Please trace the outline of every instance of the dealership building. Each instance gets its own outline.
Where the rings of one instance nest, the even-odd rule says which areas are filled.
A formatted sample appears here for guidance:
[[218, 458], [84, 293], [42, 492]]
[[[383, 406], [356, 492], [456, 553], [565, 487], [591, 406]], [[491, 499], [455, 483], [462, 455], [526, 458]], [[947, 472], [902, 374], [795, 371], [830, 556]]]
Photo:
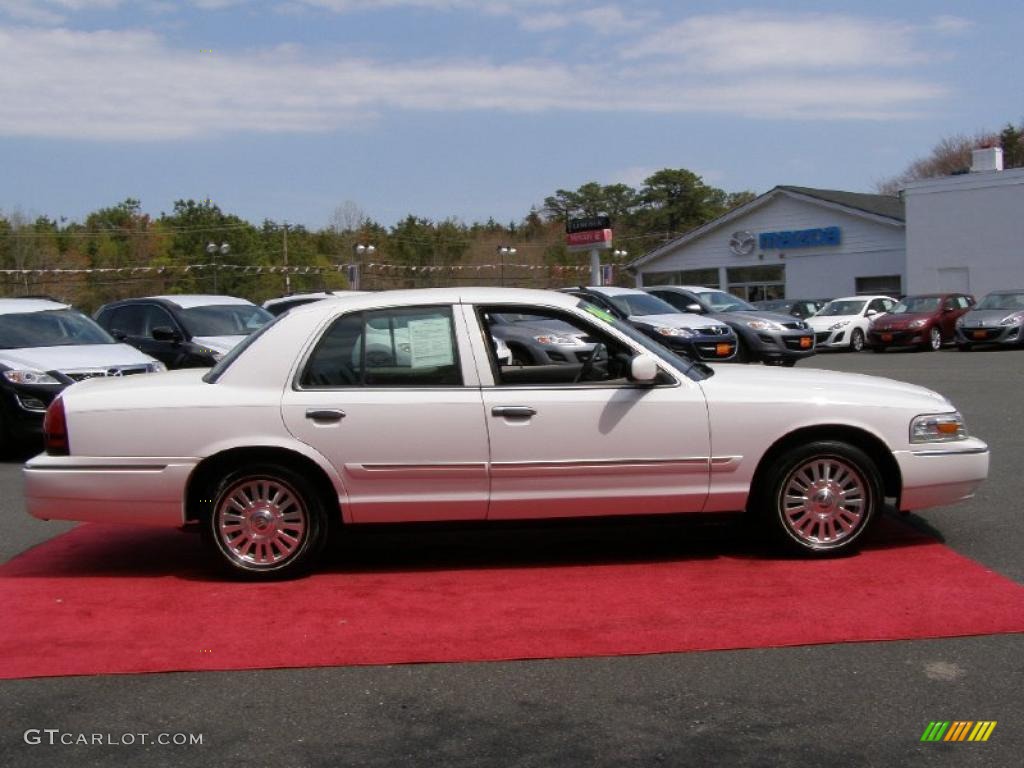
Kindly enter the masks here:
[[644, 255], [630, 265], [638, 287], [669, 284], [720, 287], [751, 301], [778, 298], [826, 298], [858, 294], [900, 295], [941, 291], [965, 291], [980, 296], [999, 287], [1024, 287], [1024, 170], [1001, 171], [1001, 153], [994, 149], [976, 152], [972, 173], [910, 183], [899, 197], [780, 185], [730, 212]]

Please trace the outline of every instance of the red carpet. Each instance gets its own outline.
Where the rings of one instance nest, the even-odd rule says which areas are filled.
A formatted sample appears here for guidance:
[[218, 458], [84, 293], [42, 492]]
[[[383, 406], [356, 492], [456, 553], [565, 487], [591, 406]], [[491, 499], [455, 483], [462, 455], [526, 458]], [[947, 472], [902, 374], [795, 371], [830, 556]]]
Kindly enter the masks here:
[[731, 526], [638, 525], [474, 531], [412, 531], [356, 534], [319, 574], [297, 581], [260, 585], [219, 580], [200, 555], [197, 535], [85, 524], [0, 566], [0, 678], [191, 670], [215, 670], [616, 655], [1024, 632], [1024, 587], [990, 571], [899, 522], [887, 520], [877, 528], [870, 546], [857, 556], [821, 562], [777, 558]]

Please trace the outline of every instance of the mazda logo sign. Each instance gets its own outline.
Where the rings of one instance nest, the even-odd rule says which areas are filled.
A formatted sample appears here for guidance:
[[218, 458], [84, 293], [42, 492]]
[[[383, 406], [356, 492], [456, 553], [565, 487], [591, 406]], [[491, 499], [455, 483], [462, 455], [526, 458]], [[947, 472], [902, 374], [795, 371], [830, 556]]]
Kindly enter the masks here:
[[729, 248], [735, 255], [742, 256], [748, 256], [753, 252], [756, 244], [756, 239], [754, 234], [748, 231], [737, 231], [732, 234], [729, 241]]

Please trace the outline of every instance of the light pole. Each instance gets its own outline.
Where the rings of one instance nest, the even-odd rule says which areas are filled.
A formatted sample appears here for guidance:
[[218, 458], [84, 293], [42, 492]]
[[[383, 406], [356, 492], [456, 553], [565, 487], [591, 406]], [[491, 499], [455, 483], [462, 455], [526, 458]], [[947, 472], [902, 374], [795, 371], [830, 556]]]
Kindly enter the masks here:
[[353, 247], [353, 251], [356, 261], [354, 265], [354, 269], [349, 271], [348, 279], [350, 289], [359, 290], [361, 286], [361, 267], [364, 256], [368, 256], [372, 257], [376, 251], [376, 247], [371, 244], [356, 243]]
[[505, 260], [506, 256], [513, 256], [517, 253], [517, 249], [515, 247], [503, 245], [498, 245], [495, 252], [499, 255], [500, 261], [500, 271], [499, 284], [504, 287], [504, 282]]
[[223, 242], [218, 246], [215, 242], [209, 242], [206, 247], [206, 252], [213, 258], [214, 272], [214, 284], [213, 289], [215, 294], [218, 293], [218, 280], [219, 264], [217, 260], [217, 254], [227, 255], [230, 249], [229, 243]]

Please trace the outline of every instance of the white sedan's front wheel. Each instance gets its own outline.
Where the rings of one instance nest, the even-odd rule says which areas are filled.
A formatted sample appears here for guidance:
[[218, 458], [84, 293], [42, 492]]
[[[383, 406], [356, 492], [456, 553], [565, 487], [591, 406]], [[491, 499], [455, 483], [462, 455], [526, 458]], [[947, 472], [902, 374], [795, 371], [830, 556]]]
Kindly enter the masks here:
[[864, 332], [858, 328], [855, 328], [851, 333], [849, 347], [852, 352], [859, 352], [863, 350], [865, 342]]
[[864, 452], [852, 445], [837, 441], [819, 441], [787, 451], [774, 462], [765, 475], [767, 479], [762, 505], [763, 516], [787, 548], [809, 555], [827, 555], [853, 550], [883, 502], [880, 476], [874, 463]]
[[206, 536], [220, 560], [233, 574], [259, 578], [278, 578], [294, 576], [308, 569], [320, 554], [327, 537], [327, 522], [324, 506], [314, 487], [300, 475], [286, 467], [269, 465], [258, 465], [235, 470], [226, 475], [219, 484], [213, 498], [213, 505], [205, 527]]

